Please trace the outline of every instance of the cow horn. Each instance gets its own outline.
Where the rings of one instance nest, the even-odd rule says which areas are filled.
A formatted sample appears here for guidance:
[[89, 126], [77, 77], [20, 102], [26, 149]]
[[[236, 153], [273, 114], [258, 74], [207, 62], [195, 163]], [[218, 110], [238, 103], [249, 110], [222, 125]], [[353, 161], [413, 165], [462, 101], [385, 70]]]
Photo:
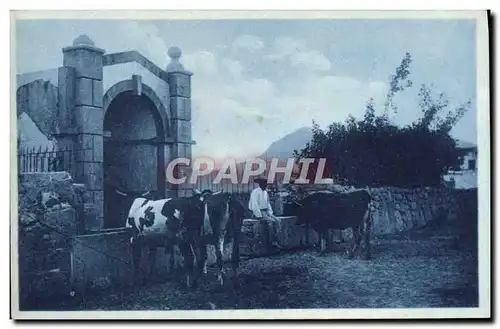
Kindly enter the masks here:
[[151, 193], [149, 192], [151, 191], [148, 191], [140, 195], [144, 197], [145, 196]]
[[197, 195], [202, 194], [202, 192], [201, 191], [197, 189], [193, 189], [194, 194]]
[[223, 189], [219, 190], [221, 191], [215, 192], [211, 195], [217, 195], [222, 193], [223, 191]]
[[302, 208], [304, 206], [299, 203], [295, 201], [293, 201], [295, 204]]
[[128, 196], [126, 193], [122, 192], [117, 189], [115, 189], [116, 193], [121, 195], [124, 196]]

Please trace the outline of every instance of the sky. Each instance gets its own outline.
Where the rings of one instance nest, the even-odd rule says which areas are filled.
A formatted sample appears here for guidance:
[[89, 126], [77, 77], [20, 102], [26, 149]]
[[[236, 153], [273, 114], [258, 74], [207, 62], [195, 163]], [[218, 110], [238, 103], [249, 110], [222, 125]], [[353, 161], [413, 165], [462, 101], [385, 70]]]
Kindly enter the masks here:
[[374, 98], [378, 114], [382, 112], [389, 79], [407, 51], [412, 57], [411, 76], [413, 86], [394, 99], [400, 110], [390, 118], [397, 124], [409, 124], [421, 114], [417, 95], [421, 84], [431, 85], [436, 93], [444, 92], [450, 101], [450, 109], [471, 98], [473, 106], [451, 132], [453, 137], [476, 144], [476, 82], [475, 23], [471, 20], [390, 20], [386, 19], [368, 20], [182, 20], [109, 21], [87, 20], [42, 20], [20, 21], [15, 29], [17, 74], [53, 68], [62, 65], [62, 48], [71, 44], [76, 35], [85, 34], [108, 53], [137, 50], [163, 69], [170, 62], [166, 52], [170, 46], [178, 46], [182, 51], [181, 63], [192, 73], [192, 120], [193, 138], [197, 143], [193, 148], [193, 155], [210, 155], [215, 157], [242, 156], [261, 153], [274, 141], [295, 130], [305, 126], [311, 126], [312, 120], [324, 127], [335, 121], [345, 121], [349, 114], [362, 119], [367, 99]]

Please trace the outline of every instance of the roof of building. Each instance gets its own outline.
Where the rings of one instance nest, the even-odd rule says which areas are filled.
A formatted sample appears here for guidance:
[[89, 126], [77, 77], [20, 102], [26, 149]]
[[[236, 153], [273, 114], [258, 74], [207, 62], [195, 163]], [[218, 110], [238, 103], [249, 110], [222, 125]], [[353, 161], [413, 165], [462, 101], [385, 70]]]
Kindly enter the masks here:
[[455, 140], [456, 144], [456, 148], [459, 149], [476, 149], [477, 147], [478, 146], [470, 142], [459, 140]]

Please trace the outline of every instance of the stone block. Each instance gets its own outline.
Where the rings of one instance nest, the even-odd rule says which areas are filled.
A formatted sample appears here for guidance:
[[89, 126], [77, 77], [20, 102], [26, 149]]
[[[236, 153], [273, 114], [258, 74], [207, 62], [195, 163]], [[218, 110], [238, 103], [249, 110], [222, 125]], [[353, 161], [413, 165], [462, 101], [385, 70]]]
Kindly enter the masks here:
[[42, 192], [56, 192], [58, 200], [61, 202], [66, 202], [72, 205], [76, 205], [78, 198], [73, 187], [73, 178], [66, 172], [51, 172], [49, 173], [24, 173], [19, 176], [19, 206], [23, 209], [28, 209], [33, 204], [37, 202]]
[[88, 231], [94, 231], [99, 230], [102, 226], [101, 220], [100, 220], [95, 206], [94, 203], [85, 203], [84, 206], [84, 218], [85, 230]]
[[98, 108], [91, 106], [76, 106], [74, 111], [75, 115], [75, 125], [76, 133], [96, 134], [101, 135], [103, 134], [103, 112], [102, 108]]
[[77, 143], [77, 150], [75, 156], [77, 162], [103, 162], [103, 138], [101, 135], [79, 134], [76, 139]]
[[242, 248], [240, 252], [242, 255], [255, 256], [264, 255], [269, 252], [269, 243], [268, 238], [269, 234], [268, 230], [266, 226], [262, 221], [254, 219], [245, 219], [242, 226]]
[[93, 106], [93, 80], [88, 78], [81, 77], [76, 79], [75, 92], [75, 105], [78, 106], [78, 105]]
[[[19, 258], [23, 260], [31, 254], [38, 251], [44, 251], [44, 245], [41, 240], [43, 236], [50, 233], [49, 228], [39, 223], [45, 220], [43, 214], [37, 214], [28, 212], [21, 209], [19, 216], [19, 245]], [[27, 270], [31, 268], [29, 263], [26, 262], [22, 264], [26, 266]], [[36, 222], [37, 218], [40, 222]]]
[[[207, 256], [208, 254], [207, 261], [207, 265], [216, 265], [217, 258], [216, 257], [215, 248], [213, 245], [209, 245], [208, 247], [207, 245]], [[222, 258], [224, 262], [230, 261], [232, 256], [232, 246], [233, 246], [232, 242], [225, 244], [224, 247], [222, 254]], [[240, 256], [241, 254], [241, 249], [240, 250]], [[241, 248], [241, 244], [240, 243], [240, 248]]]
[[[79, 183], [86, 184], [86, 180], [84, 174], [84, 170], [83, 168], [84, 162], [78, 162], [76, 161], [73, 166], [72, 169], [72, 174], [74, 178], [75, 182]], [[82, 152], [77, 152], [77, 154], [80, 153]]]
[[342, 231], [341, 236], [344, 241], [351, 241], [353, 238], [353, 233], [352, 229], [347, 229]]
[[132, 85], [132, 91], [134, 95], [139, 96], [142, 94], [142, 76], [134, 74], [133, 74], [131, 79]]
[[164, 159], [166, 159], [166, 161], [165, 165], [167, 165], [171, 159], [172, 150], [170, 145], [161, 145], [158, 147], [163, 147]]
[[82, 163], [77, 163], [82, 171], [82, 177], [86, 180], [83, 182], [89, 190], [102, 190], [103, 186], [103, 166], [102, 162], [80, 162]]
[[28, 272], [38, 272], [49, 271], [55, 269], [59, 269], [68, 273], [70, 272], [71, 255], [69, 251], [62, 248], [52, 250], [48, 250], [44, 252], [33, 252], [29, 254], [23, 258], [23, 265], [25, 266], [24, 270]]
[[75, 98], [75, 72], [74, 68], [68, 67], [60, 67], [58, 71], [58, 116], [57, 120], [58, 124], [58, 133], [65, 134], [69, 134], [74, 133], [73, 121], [73, 114], [72, 112], [74, 108]]
[[75, 70], [75, 74], [76, 78], [84, 77], [93, 79], [102, 80], [103, 74], [103, 55], [102, 53], [85, 48], [73, 48], [67, 51], [64, 51], [63, 64], [66, 67], [73, 67]]
[[93, 161], [99, 162], [103, 162], [104, 160], [104, 141], [102, 136], [94, 135], [92, 136], [93, 140]]
[[404, 222], [400, 212], [396, 210], [394, 213], [394, 223], [396, 231], [399, 232], [403, 231], [406, 227], [405, 222]]
[[50, 233], [49, 232], [50, 238], [49, 239], [54, 242], [54, 247], [59, 248], [68, 247], [69, 239], [76, 235], [77, 231], [77, 217], [75, 209], [68, 205], [67, 207], [63, 206], [59, 207], [53, 207], [45, 214], [44, 223], [49, 227]]
[[191, 101], [189, 98], [183, 97], [171, 97], [170, 100], [170, 105], [171, 119], [191, 120]]
[[96, 107], [103, 107], [103, 85], [101, 80], [92, 80], [93, 84], [93, 103], [92, 105]]
[[20, 310], [35, 310], [41, 301], [46, 301], [53, 300], [65, 295], [68, 296], [72, 289], [71, 283], [69, 279], [69, 274], [65, 271], [56, 268], [49, 271], [44, 271], [36, 273], [27, 273], [23, 275], [20, 274], [21, 281], [20, 284]]
[[190, 98], [191, 94], [191, 87], [190, 76], [186, 74], [182, 73], [170, 73], [168, 77], [169, 91], [171, 97], [179, 96], [184, 97]]
[[191, 142], [192, 138], [192, 132], [191, 123], [190, 121], [182, 120], [172, 120], [172, 127], [174, 139], [175, 137], [177, 141], [188, 143]]
[[[270, 243], [271, 241], [271, 232], [266, 222], [255, 219], [245, 219], [242, 228], [242, 254], [254, 256], [268, 255], [271, 251]], [[319, 242], [318, 234], [313, 230], [309, 228], [309, 239], [306, 239], [306, 229], [295, 224], [297, 219], [295, 216], [277, 216], [281, 221], [281, 229], [278, 233], [278, 238], [281, 245], [289, 250], [301, 246], [311, 246]]]
[[374, 214], [373, 215], [373, 221], [372, 226], [374, 235], [385, 234], [390, 234], [395, 232], [393, 223], [391, 223], [390, 219], [389, 214], [386, 208], [384, 208], [384, 210], [379, 211]]
[[270, 200], [271, 204], [272, 204], [272, 208], [275, 216], [282, 216], [284, 211], [284, 199], [283, 197], [278, 195]]
[[172, 151], [171, 155], [175, 158], [180, 157], [187, 158], [191, 159], [192, 155], [192, 149], [191, 144], [183, 143], [176, 143], [172, 145]]
[[172, 144], [171, 149], [171, 156], [174, 158], [184, 157], [184, 151], [182, 147], [182, 144], [178, 143], [174, 143], [176, 144]]
[[405, 213], [406, 227], [407, 229], [411, 229], [417, 226], [415, 222], [415, 216], [413, 211], [409, 211]]
[[107, 286], [124, 286], [133, 284], [133, 265], [128, 232], [124, 231], [109, 232], [76, 236], [73, 240], [72, 246], [73, 254], [72, 260], [73, 272], [73, 279], [76, 286], [83, 288], [100, 286], [101, 289]]
[[[102, 221], [103, 214], [104, 200], [104, 195], [103, 191], [93, 191], [94, 199], [94, 206], [96, 209], [97, 214], [101, 221]], [[103, 223], [99, 224], [102, 225], [102, 224]]]
[[183, 144], [184, 148], [185, 156], [190, 159], [192, 159], [192, 145], [190, 144]]
[[192, 195], [192, 193], [191, 189], [179, 188], [177, 190], [177, 196], [180, 197], [187, 197]]
[[301, 227], [300, 227], [295, 224], [297, 218], [290, 216], [288, 217], [277, 217], [281, 219], [282, 228], [279, 233], [279, 237], [280, 243], [283, 247], [290, 248], [298, 247], [303, 243], [303, 239], [305, 234], [305, 230]]

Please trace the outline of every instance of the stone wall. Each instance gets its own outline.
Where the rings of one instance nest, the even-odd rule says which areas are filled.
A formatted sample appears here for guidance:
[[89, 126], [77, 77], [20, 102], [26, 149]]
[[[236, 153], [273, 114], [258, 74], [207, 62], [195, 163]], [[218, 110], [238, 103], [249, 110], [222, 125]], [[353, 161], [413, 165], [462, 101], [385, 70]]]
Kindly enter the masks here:
[[107, 232], [104, 230], [99, 233], [84, 235], [79, 235], [72, 240], [72, 249], [73, 255], [71, 265], [73, 269], [72, 283], [76, 291], [83, 291], [106, 288], [111, 286], [128, 285], [132, 284], [133, 276], [133, 270], [132, 255], [129, 240], [129, 236], [126, 231], [111, 230]]
[[[370, 188], [369, 191], [372, 197], [372, 201], [370, 205], [373, 220], [372, 229], [373, 236], [389, 234], [394, 234], [409, 229], [421, 227], [434, 220], [454, 220], [457, 216], [459, 204], [457, 198], [459, 191], [449, 188], [426, 188], [406, 189], [390, 187], [385, 187], [381, 188]], [[354, 188], [336, 185], [328, 185], [316, 187], [307, 185], [302, 186], [290, 186], [287, 188], [282, 188], [279, 194], [275, 194], [272, 198], [275, 205], [281, 202], [276, 199], [283, 199], [284, 207], [284, 216], [296, 215], [286, 206], [294, 200], [299, 200], [306, 195], [319, 191], [338, 191], [345, 192], [355, 190]], [[351, 233], [346, 230], [347, 235]]]
[[85, 187], [74, 183], [70, 175], [65, 172], [54, 172], [52, 173], [24, 173], [19, 176], [18, 189], [18, 236], [19, 282], [21, 306], [35, 303], [42, 297], [50, 297], [51, 293], [70, 291], [71, 268], [70, 264], [71, 254], [71, 239], [78, 234], [86, 231], [91, 226], [94, 219], [91, 205], [85, 203]]
[[41, 132], [46, 136], [51, 136], [59, 131], [58, 94], [57, 86], [54, 86], [51, 82], [40, 79], [26, 84], [19, 87], [16, 92], [17, 116], [25, 112], [33, 121]]
[[432, 221], [443, 221], [448, 220], [452, 221], [456, 219], [458, 213], [459, 205], [457, 201], [457, 191], [449, 188], [423, 188], [415, 189], [379, 188], [370, 190], [373, 200], [371, 204], [373, 222], [372, 231], [374, 235], [392, 234], [411, 229], [422, 227]]
[[[118, 288], [133, 285], [133, 265], [131, 249], [129, 241], [130, 235], [123, 229], [108, 229], [96, 233], [76, 236], [72, 241], [72, 251], [71, 266], [73, 270], [72, 287], [77, 291], [84, 291], [88, 292], [110, 288]], [[266, 256], [270, 255], [270, 246], [269, 231], [262, 221], [251, 219], [245, 219], [243, 223], [240, 246], [240, 254], [242, 258]], [[288, 249], [292, 249], [302, 246], [310, 246], [319, 241], [317, 234], [311, 231], [308, 239], [306, 239], [304, 229], [295, 225], [296, 217], [282, 217], [283, 230], [280, 235], [281, 244]], [[181, 268], [183, 264], [183, 259], [179, 249], [175, 247], [174, 269], [170, 269], [169, 255], [167, 255], [164, 248], [159, 248], [156, 254], [154, 272], [154, 279], [158, 281], [164, 281], [172, 271]], [[207, 265], [216, 265], [215, 247], [209, 245], [207, 249], [208, 254]], [[224, 247], [223, 261], [230, 261], [232, 250], [232, 242]], [[144, 269], [150, 266], [146, 248], [142, 251], [141, 266]]]

